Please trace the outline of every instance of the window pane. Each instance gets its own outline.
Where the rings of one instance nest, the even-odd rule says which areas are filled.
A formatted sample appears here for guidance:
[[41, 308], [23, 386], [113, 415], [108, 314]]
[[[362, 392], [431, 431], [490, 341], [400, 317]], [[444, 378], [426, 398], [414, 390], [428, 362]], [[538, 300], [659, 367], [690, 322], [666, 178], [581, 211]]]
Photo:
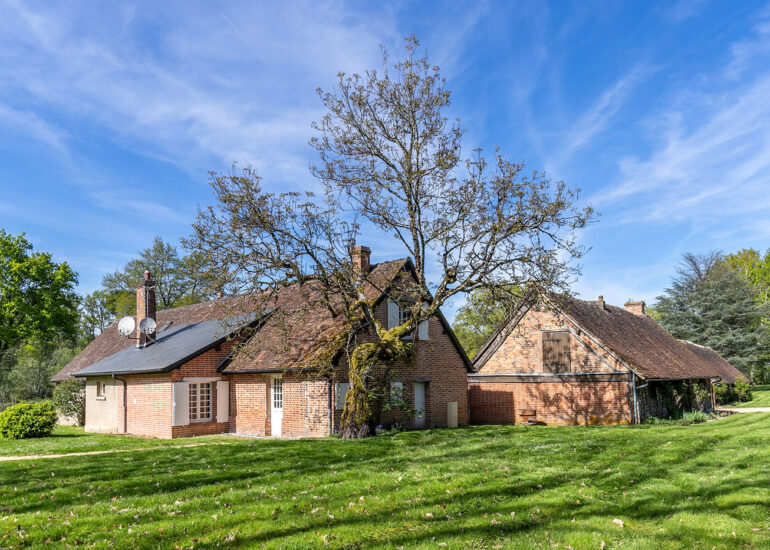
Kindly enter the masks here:
[[202, 420], [207, 420], [211, 418], [211, 383], [199, 383], [198, 418]]
[[273, 407], [277, 409], [282, 407], [282, 379], [278, 378], [273, 378]]
[[198, 417], [198, 384], [189, 384], [189, 415], [190, 420], [196, 420]]

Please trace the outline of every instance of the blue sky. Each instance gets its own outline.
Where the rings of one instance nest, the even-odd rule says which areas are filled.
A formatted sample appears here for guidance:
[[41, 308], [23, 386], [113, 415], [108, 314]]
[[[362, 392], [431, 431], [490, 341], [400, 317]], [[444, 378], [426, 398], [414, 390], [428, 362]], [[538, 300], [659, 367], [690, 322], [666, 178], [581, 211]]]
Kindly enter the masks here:
[[[173, 242], [188, 232], [198, 207], [211, 203], [207, 171], [226, 171], [234, 161], [256, 166], [269, 189], [312, 189], [317, 185], [307, 171], [315, 156], [307, 142], [322, 109], [314, 89], [331, 87], [338, 71], [360, 72], [379, 63], [379, 43], [400, 54], [404, 36], [415, 33], [454, 91], [450, 116], [460, 118], [466, 129], [465, 148], [500, 146], [505, 155], [582, 189], [581, 198], [601, 212], [599, 221], [580, 235], [591, 250], [582, 262], [583, 275], [572, 287], [585, 299], [601, 294], [617, 305], [630, 298], [652, 301], [668, 283], [682, 252], [770, 247], [770, 8], [766, 3], [699, 1], [661, 2], [401, 2], [347, 3], [114, 2], [24, 2], [0, 0], [0, 226], [13, 234], [24, 232], [36, 247], [70, 263], [79, 274], [81, 293], [97, 289], [103, 275], [120, 267], [157, 235]], [[402, 253], [389, 238], [371, 238], [374, 262]]]

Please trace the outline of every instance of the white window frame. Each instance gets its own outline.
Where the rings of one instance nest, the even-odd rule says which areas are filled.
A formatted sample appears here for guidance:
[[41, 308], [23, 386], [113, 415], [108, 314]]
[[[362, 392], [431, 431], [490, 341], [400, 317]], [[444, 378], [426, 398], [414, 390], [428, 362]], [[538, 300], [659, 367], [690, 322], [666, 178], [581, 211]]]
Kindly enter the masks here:
[[106, 381], [96, 381], [96, 394], [95, 398], [98, 400], [106, 400]]
[[276, 409], [283, 409], [283, 381], [281, 377], [273, 377], [271, 383], [272, 387], [271, 396], [271, 408]]
[[[190, 423], [196, 423], [211, 422], [213, 419], [212, 411], [213, 407], [213, 382], [208, 381], [204, 382], [189, 382], [189, 419]], [[200, 412], [206, 409], [202, 404], [202, 397], [206, 395], [204, 388], [208, 388], [208, 402], [207, 413]], [[202, 416], [203, 414], [207, 414], [207, 416]]]

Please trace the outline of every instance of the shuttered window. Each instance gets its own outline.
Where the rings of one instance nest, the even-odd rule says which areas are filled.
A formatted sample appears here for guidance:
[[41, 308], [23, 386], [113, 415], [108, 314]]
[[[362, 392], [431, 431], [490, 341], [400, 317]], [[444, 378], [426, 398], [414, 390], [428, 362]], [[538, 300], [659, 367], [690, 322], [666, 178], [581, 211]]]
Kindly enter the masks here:
[[570, 372], [569, 332], [542, 332], [542, 339], [543, 372], [550, 373], [559, 373]]

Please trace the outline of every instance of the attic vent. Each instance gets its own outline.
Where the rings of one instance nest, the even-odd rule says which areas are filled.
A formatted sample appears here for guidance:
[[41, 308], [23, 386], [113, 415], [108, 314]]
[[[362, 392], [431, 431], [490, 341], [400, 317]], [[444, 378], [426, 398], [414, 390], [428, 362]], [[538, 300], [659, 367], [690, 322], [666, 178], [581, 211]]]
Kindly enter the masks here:
[[162, 332], [169, 328], [173, 323], [173, 321], [167, 321], [158, 331], [158, 332]]

